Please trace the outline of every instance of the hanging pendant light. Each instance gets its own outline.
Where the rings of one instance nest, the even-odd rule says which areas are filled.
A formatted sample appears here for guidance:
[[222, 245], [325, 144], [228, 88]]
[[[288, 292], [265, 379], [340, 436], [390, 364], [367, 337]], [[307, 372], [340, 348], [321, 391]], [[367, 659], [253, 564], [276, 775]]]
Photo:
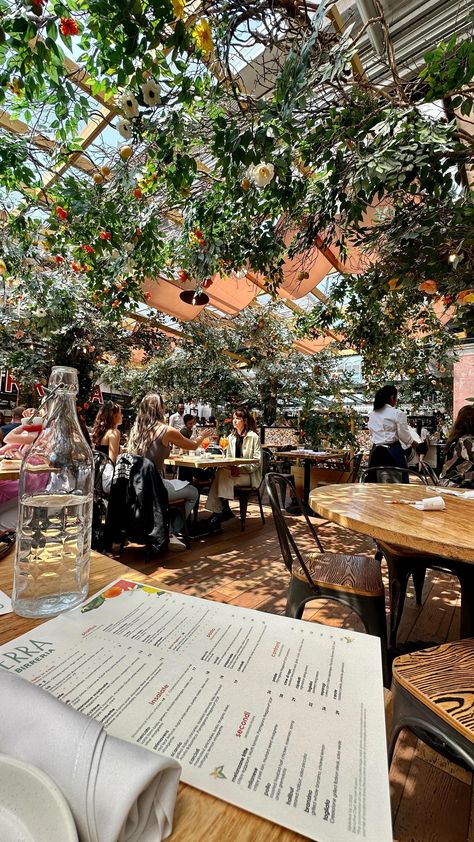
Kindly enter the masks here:
[[184, 302], [193, 306], [203, 306], [209, 303], [209, 297], [206, 293], [195, 290], [183, 290], [180, 294], [180, 299]]

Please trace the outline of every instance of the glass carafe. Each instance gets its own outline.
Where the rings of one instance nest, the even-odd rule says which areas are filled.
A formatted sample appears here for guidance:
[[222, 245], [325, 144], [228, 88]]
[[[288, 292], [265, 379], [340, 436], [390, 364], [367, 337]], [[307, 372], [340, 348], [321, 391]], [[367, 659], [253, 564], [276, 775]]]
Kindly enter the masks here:
[[50, 395], [46, 403], [47, 415], [42, 431], [25, 456], [21, 467], [19, 487], [19, 512], [12, 603], [15, 613], [27, 617], [39, 617], [55, 615], [81, 603], [87, 597], [89, 574], [94, 472], [92, 452], [81, 431], [76, 410], [76, 397], [78, 389], [77, 370], [57, 365], [52, 370], [48, 387]]

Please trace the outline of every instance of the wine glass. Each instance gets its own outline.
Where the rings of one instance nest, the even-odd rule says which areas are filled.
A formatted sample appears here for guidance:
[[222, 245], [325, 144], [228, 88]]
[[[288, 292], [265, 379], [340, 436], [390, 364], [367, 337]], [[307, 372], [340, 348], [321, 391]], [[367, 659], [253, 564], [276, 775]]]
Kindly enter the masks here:
[[206, 451], [210, 444], [210, 440], [209, 438], [205, 438], [201, 443], [202, 448]]
[[219, 441], [219, 444], [225, 453], [229, 443], [228, 438], [224, 436], [222, 436]]

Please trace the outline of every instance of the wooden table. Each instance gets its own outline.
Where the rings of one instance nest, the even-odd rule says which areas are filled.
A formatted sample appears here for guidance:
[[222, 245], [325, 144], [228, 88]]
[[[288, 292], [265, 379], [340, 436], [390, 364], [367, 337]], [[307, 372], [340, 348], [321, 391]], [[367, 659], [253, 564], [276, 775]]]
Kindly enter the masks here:
[[[410, 550], [441, 557], [439, 563], [453, 571], [459, 577], [461, 588], [461, 637], [474, 637], [474, 501], [464, 501], [457, 497], [444, 495], [446, 507], [445, 511], [420, 511], [409, 505], [396, 505], [386, 501], [408, 500], [415, 501], [431, 496], [425, 485], [371, 483], [367, 484], [337, 484], [314, 489], [310, 492], [309, 500], [311, 508], [324, 517], [345, 527], [369, 536], [393, 547], [395, 552], [400, 548], [405, 552]], [[410, 560], [416, 560], [416, 554]]]
[[[173, 842], [220, 842], [224, 839], [239, 840], [263, 839], [267, 842], [302, 842], [306, 838], [269, 821], [258, 817], [185, 784], [180, 784], [174, 817]], [[96, 553], [92, 553], [89, 596], [119, 577], [132, 579], [159, 587], [156, 581], [133, 570], [106, 556]], [[10, 614], [0, 616], [0, 645], [16, 637], [41, 624], [45, 620], [31, 620]], [[14, 554], [13, 551], [0, 562], [0, 589], [11, 595], [12, 569]]]
[[8, 460], [5, 464], [5, 460], [0, 460], [0, 480], [14, 480], [19, 478], [21, 462], [21, 460]]
[[311, 481], [311, 465], [315, 463], [319, 463], [327, 461], [335, 458], [340, 460], [348, 451], [328, 451], [317, 453], [305, 450], [294, 450], [290, 451], [280, 451], [277, 456], [291, 461], [295, 461], [299, 460], [303, 461], [304, 477], [303, 502], [308, 506]]
[[195, 456], [182, 455], [178, 456], [172, 456], [164, 460], [164, 464], [180, 467], [185, 467], [198, 469], [215, 468], [236, 465], [234, 466], [257, 465], [261, 463], [259, 459], [227, 457], [225, 456], [208, 456], [199, 458]]

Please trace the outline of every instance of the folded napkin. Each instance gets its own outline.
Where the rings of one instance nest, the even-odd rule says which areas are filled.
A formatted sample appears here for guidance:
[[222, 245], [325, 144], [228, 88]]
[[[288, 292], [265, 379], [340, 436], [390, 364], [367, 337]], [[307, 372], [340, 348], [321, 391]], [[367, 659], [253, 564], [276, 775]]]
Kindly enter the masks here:
[[425, 498], [420, 501], [413, 503], [414, 507], [420, 510], [443, 510], [446, 508], [444, 500], [441, 496], [435, 496], [433, 497]]
[[0, 670], [0, 752], [38, 767], [51, 777], [64, 794], [74, 817], [81, 842], [159, 842], [171, 833], [173, 813], [181, 767], [175, 760], [157, 754], [145, 748], [108, 735], [100, 723], [75, 710], [40, 688], [17, 676]]

